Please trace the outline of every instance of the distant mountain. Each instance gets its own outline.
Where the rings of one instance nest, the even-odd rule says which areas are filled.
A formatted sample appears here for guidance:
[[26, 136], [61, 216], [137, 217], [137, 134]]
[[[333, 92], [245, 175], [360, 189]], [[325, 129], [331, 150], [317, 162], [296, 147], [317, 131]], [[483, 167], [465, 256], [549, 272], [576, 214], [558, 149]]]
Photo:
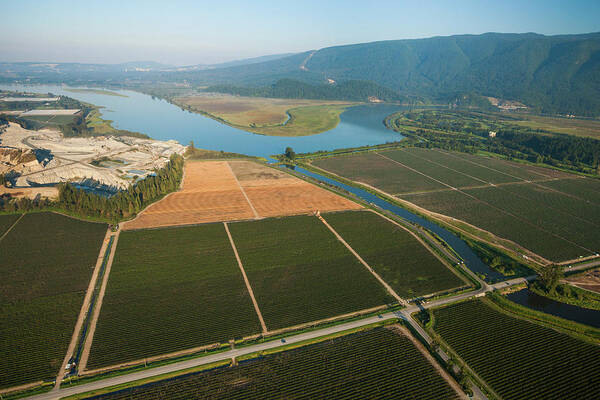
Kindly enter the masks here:
[[353, 80], [370, 81], [409, 96], [422, 96], [437, 100], [448, 100], [465, 93], [476, 93], [480, 95], [520, 101], [541, 111], [546, 112], [596, 116], [600, 115], [600, 33], [572, 35], [546, 36], [532, 33], [522, 34], [487, 33], [482, 35], [463, 35], [423, 39], [386, 41], [326, 48], [272, 61], [249, 65], [201, 72], [194, 77], [196, 82], [213, 83], [246, 84], [256, 86], [271, 84], [282, 78], [291, 78], [314, 83], [332, 79], [336, 81]]
[[385, 88], [403, 97], [426, 99], [450, 103], [459, 103], [467, 97], [475, 105], [486, 96], [521, 102], [540, 112], [594, 116], [600, 116], [600, 33], [548, 36], [533, 33], [517, 34], [488, 33], [480, 35], [460, 35], [422, 39], [396, 40], [331, 47], [297, 54], [268, 56], [215, 65], [165, 68], [153, 66], [128, 68], [88, 64], [0, 63], [0, 82], [26, 81], [31, 83], [64, 82], [72, 84], [109, 82], [113, 84], [125, 84], [133, 88], [138, 83], [151, 84], [157, 82], [185, 82], [191, 86], [225, 85], [239, 87], [267, 88], [286, 78], [316, 86], [334, 82], [339, 85], [351, 81], [363, 82], [345, 86], [364, 90], [366, 81], [372, 83], [371, 88]]

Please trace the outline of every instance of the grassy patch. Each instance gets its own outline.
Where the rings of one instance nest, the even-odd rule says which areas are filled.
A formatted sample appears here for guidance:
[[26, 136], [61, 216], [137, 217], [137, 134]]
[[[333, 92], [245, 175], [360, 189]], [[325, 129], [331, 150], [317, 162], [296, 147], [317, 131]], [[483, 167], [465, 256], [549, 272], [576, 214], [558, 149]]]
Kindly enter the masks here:
[[298, 216], [283, 218], [230, 224], [230, 229], [267, 326], [268, 330], [273, 330], [310, 322], [387, 304], [394, 301], [372, 276], [317, 218], [308, 216]]
[[96, 368], [229, 340], [260, 332], [260, 326], [222, 223], [193, 227], [123, 232], [120, 236], [90, 355], [88, 368]]
[[570, 336], [525, 320], [511, 316], [499, 311], [485, 301], [473, 300], [434, 310], [434, 329], [451, 348], [483, 379], [503, 398], [553, 398], [560, 393], [571, 398], [597, 398], [600, 394], [600, 387], [592, 383], [600, 366], [600, 352], [598, 346], [578, 340]]
[[52, 213], [26, 214], [0, 243], [0, 315], [0, 387], [7, 387], [55, 377], [66, 352], [88, 283], [99, 252], [107, 225], [80, 221]]
[[465, 285], [465, 282], [450, 270], [412, 235], [405, 230], [371, 212], [342, 212], [326, 214], [323, 216], [332, 226], [348, 243], [401, 297], [411, 298], [442, 291]]
[[385, 328], [377, 328], [372, 330], [358, 333], [244, 362], [235, 367], [215, 369], [207, 372], [193, 373], [176, 378], [104, 395], [98, 399], [141, 399], [166, 397], [175, 399], [224, 398], [297, 398], [301, 397], [334, 399], [351, 397], [358, 398], [372, 398], [375, 392], [379, 398], [457, 399], [456, 394], [431, 365], [405, 336]]
[[223, 123], [254, 133], [273, 136], [303, 136], [317, 134], [334, 128], [340, 121], [339, 115], [351, 104], [347, 102], [297, 99], [283, 99], [218, 95], [205, 95], [203, 96], [181, 97], [173, 99], [174, 103], [186, 109], [202, 113]]

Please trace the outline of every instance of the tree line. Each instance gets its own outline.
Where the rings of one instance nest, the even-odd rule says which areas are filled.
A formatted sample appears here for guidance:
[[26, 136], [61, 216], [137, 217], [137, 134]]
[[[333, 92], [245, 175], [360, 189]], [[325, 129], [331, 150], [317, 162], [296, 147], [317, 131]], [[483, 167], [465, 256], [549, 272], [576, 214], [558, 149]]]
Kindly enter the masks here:
[[182, 156], [174, 154], [165, 166], [143, 180], [130, 185], [127, 189], [108, 197], [78, 188], [68, 183], [63, 183], [58, 185], [59, 195], [57, 200], [39, 199], [32, 200], [27, 198], [15, 199], [8, 197], [0, 197], [0, 210], [21, 212], [36, 209], [58, 209], [68, 211], [84, 217], [92, 217], [114, 223], [131, 217], [153, 202], [159, 199], [168, 193], [178, 190], [183, 176], [183, 168], [184, 160]]

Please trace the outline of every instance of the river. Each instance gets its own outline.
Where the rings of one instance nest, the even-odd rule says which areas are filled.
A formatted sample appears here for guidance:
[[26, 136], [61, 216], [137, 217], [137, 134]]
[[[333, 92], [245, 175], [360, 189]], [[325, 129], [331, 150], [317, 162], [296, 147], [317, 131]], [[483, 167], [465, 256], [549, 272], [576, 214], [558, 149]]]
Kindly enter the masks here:
[[[386, 143], [401, 140], [403, 136], [386, 128], [382, 120], [392, 113], [407, 108], [396, 105], [364, 105], [352, 107], [341, 114], [341, 120], [335, 129], [316, 135], [300, 137], [273, 137], [254, 134], [225, 125], [202, 115], [183, 110], [167, 101], [136, 92], [119, 90], [110, 90], [128, 97], [114, 96], [88, 92], [69, 92], [67, 86], [21, 85], [0, 85], [0, 89], [64, 95], [99, 106], [104, 106], [104, 118], [112, 120], [116, 128], [144, 133], [155, 139], [164, 140], [176, 140], [182, 144], [188, 144], [192, 139], [196, 147], [212, 150], [220, 150], [264, 157], [285, 152], [285, 147], [290, 146], [297, 152], [311, 152]], [[484, 264], [462, 240], [452, 233], [429, 221], [363, 190], [348, 186], [328, 178], [297, 167], [296, 171], [344, 189], [368, 202], [390, 211], [435, 233], [448, 243], [463, 259], [468, 268], [483, 275], [490, 281], [501, 281], [505, 277]]]
[[341, 120], [337, 127], [329, 131], [314, 135], [299, 137], [281, 137], [258, 135], [225, 125], [202, 115], [183, 110], [167, 101], [136, 92], [110, 89], [110, 90], [128, 97], [115, 96], [88, 92], [70, 92], [66, 86], [32, 85], [0, 85], [0, 89], [47, 93], [68, 96], [92, 104], [105, 107], [102, 111], [105, 119], [112, 120], [114, 128], [140, 132], [158, 140], [176, 140], [185, 146], [192, 140], [196, 147], [211, 150], [219, 150], [263, 157], [283, 153], [286, 147], [290, 146], [298, 153], [378, 144], [401, 140], [404, 136], [386, 128], [383, 121], [389, 114], [407, 108], [399, 105], [364, 105], [352, 107], [341, 114]]

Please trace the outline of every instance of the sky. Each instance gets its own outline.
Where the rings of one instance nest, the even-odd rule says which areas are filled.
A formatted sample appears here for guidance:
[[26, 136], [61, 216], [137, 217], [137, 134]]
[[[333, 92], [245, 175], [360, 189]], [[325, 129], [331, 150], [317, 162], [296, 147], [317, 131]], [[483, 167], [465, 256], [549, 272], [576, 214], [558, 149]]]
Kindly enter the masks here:
[[436, 0], [344, 0], [261, 1], [223, 0], [216, 1], [92, 0], [67, 1], [55, 0], [0, 0], [2, 20], [0, 24], [0, 62], [31, 61], [58, 62], [109, 63], [149, 60], [172, 65], [210, 64], [264, 55], [297, 52], [337, 45], [385, 40], [493, 32], [533, 32], [550, 35], [600, 32], [600, 0]]

